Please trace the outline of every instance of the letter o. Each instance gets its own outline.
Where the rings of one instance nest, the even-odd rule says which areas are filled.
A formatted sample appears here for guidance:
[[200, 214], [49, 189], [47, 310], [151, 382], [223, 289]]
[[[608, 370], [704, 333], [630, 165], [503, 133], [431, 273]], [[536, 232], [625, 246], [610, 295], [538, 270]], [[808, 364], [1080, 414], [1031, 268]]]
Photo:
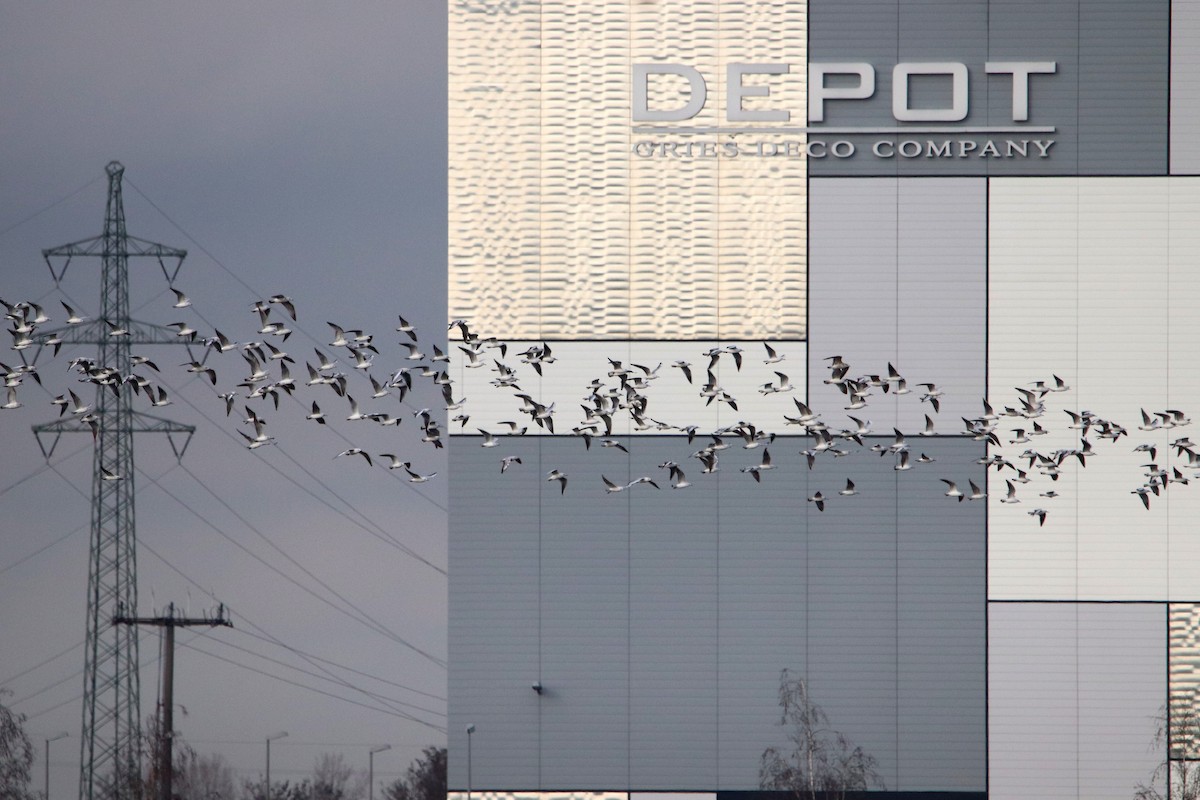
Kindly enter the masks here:
[[906, 140], [901, 142], [898, 149], [901, 156], [905, 158], [913, 158], [921, 155], [923, 151], [921, 143], [915, 140]]
[[853, 143], [847, 140], [840, 140], [833, 143], [830, 147], [831, 153], [837, 158], [848, 158], [854, 155], [855, 151], [855, 147]]

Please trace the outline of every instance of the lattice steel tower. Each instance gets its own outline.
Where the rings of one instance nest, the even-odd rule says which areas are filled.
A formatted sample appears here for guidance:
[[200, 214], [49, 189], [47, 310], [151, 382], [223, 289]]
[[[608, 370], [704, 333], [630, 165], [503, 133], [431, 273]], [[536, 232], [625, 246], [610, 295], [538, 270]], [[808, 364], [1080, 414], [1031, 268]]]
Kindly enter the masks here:
[[[134, 391], [120, 382], [98, 386], [92, 420], [64, 419], [33, 427], [44, 455], [49, 459], [62, 432], [91, 432], [94, 442], [87, 623], [81, 745], [80, 800], [127, 800], [140, 797], [141, 767], [139, 657], [137, 628], [112, 623], [115, 617], [137, 613], [137, 596], [133, 432], [167, 432], [177, 459], [181, 457], [195, 428], [133, 410]], [[175, 330], [130, 319], [128, 265], [129, 257], [156, 257], [169, 283], [173, 281], [187, 252], [127, 236], [122, 194], [123, 165], [113, 160], [106, 167], [109, 183], [103, 235], [42, 251], [57, 286], [74, 257], [99, 257], [102, 262], [101, 310], [99, 319], [44, 332], [34, 338], [35, 344], [95, 344], [98, 348], [97, 366], [115, 368], [122, 377], [134, 372], [129, 355], [133, 345], [179, 344]]]

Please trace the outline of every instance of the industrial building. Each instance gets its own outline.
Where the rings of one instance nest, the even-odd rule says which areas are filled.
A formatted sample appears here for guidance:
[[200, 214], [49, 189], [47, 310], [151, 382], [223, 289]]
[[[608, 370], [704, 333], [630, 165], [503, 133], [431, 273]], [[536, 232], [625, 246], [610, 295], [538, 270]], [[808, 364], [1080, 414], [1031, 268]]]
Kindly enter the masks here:
[[[1187, 458], [1169, 445], [1191, 430], [1153, 412], [1197, 406], [1200, 373], [1200, 1], [1184, 0], [458, 0], [450, 4], [449, 309], [480, 335], [504, 339], [523, 394], [556, 409], [554, 432], [524, 416], [513, 389], [493, 386], [493, 351], [480, 369], [454, 366], [471, 420], [450, 437], [449, 779], [452, 797], [708, 797], [758, 792], [763, 751], [787, 744], [777, 699], [781, 669], [802, 678], [834, 728], [876, 759], [880, 797], [1127, 798], [1166, 759], [1200, 759], [1197, 743], [1176, 715], [1165, 746], [1153, 746], [1167, 708], [1192, 707], [1200, 677], [1200, 489], [1179, 483], [1142, 502], [1143, 474]], [[616, 413], [610, 448], [574, 435], [592, 379], [617, 387], [611, 361], [660, 367], [646, 389], [650, 426]], [[1085, 435], [1095, 456], [1066, 459], [1060, 474], [1020, 488], [1022, 504], [1002, 503], [1026, 447], [1045, 453], [1082, 446], [1069, 414], [1085, 411], [1128, 428], [1116, 441]], [[870, 419], [864, 443], [805, 462], [815, 437], [785, 423], [799, 399], [835, 430]], [[762, 453], [732, 434], [713, 474], [691, 457], [715, 430], [745, 422], [771, 433], [772, 471], [746, 474]], [[902, 373], [913, 393], [875, 390], [860, 411], [829, 380], [835, 354], [857, 374]], [[1022, 387], [1047, 405], [1043, 419], [999, 419], [994, 442], [970, 434], [961, 420], [1020, 403]], [[557, 360], [537, 373], [514, 354], [549, 344]], [[715, 379], [738, 406], [700, 396], [713, 348]], [[893, 428], [909, 437], [914, 468], [896, 469]], [[980, 486], [987, 498], [956, 502], [943, 479]], [[648, 475], [662, 486], [606, 492], [601, 475], [622, 485]], [[485, 448], [480, 430], [503, 434], [518, 420], [529, 431]], [[665, 460], [679, 462], [692, 486], [670, 491]], [[940, 410], [921, 398], [917, 383], [936, 384]], [[1032, 445], [1018, 443], [1036, 421], [1048, 432]], [[500, 472], [499, 456], [520, 456], [521, 466]], [[998, 470], [983, 463], [998, 455], [1015, 466]], [[764, 340], [785, 358], [768, 365]], [[929, 415], [937, 432], [917, 441]], [[690, 362], [694, 383], [672, 364]]]

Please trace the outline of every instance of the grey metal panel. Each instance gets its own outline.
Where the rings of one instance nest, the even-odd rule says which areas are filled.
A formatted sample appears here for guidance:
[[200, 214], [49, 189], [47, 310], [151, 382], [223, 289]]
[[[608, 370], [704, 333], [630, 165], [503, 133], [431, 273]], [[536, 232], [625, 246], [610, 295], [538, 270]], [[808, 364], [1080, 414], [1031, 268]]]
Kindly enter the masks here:
[[[957, 504], [941, 496], [940, 474], [976, 475], [980, 444], [953, 438], [930, 440], [927, 448], [938, 464], [897, 475], [893, 461], [864, 451], [808, 469], [798, 452], [805, 442], [797, 437], [779, 438], [769, 447], [775, 467], [757, 484], [739, 468], [760, 462], [763, 450], [732, 447], [722, 453], [720, 473], [701, 476], [684, 437], [628, 437], [629, 456], [610, 448], [585, 451], [579, 438], [554, 437], [508, 439], [498, 449], [480, 449], [478, 437], [452, 438], [451, 718], [452, 786], [464, 788], [464, 724], [475, 722], [473, 765], [475, 788], [688, 790], [756, 788], [758, 763], [764, 748], [785, 742], [776, 701], [780, 668], [805, 678], [836, 729], [877, 757], [889, 788], [967, 788], [982, 771], [982, 658], [984, 630], [975, 600], [983, 596], [983, 504]], [[656, 465], [668, 458], [681, 462], [694, 486], [680, 491], [642, 486], [605, 496], [600, 474], [622, 483], [643, 475], [665, 478]], [[956, 753], [960, 774], [932, 762], [924, 749]], [[571, 475], [566, 495], [544, 477], [551, 467]], [[525, 462], [500, 475], [499, 457], [520, 454]], [[825, 513], [804, 499], [819, 488], [830, 500]], [[860, 496], [839, 497], [847, 477], [856, 481]], [[896, 496], [899, 483], [916, 492], [911, 501]], [[530, 687], [539, 677], [545, 690], [539, 697]], [[933, 679], [917, 674], [929, 664]]]
[[1164, 604], [994, 603], [989, 606], [989, 797], [999, 798], [1126, 798], [1137, 782], [1148, 782], [1160, 753], [1153, 752], [1154, 716], [1160, 712], [1166, 693], [1166, 613]]
[[897, 584], [898, 551], [896, 521], [898, 475], [892, 470], [892, 461], [869, 454], [858, 454], [815, 467], [809, 479], [810, 488], [836, 497], [847, 476], [853, 479], [861, 495], [839, 502], [831, 500], [824, 514], [809, 508], [808, 645], [807, 676], [812, 697], [827, 712], [832, 726], [877, 759], [879, 772], [888, 787], [897, 786], [898, 627]]
[[1077, 604], [990, 604], [988, 633], [989, 771], [989, 797], [1001, 800], [1036, 797], [1048, 800], [1079, 798], [1076, 778], [1078, 721], [1076, 658]]
[[[474, 724], [472, 766], [474, 789], [537, 786], [539, 745], [537, 698], [528, 686], [537, 674], [539, 644], [538, 547], [538, 503], [514, 502], [510, 485], [494, 480], [499, 457], [483, 457], [476, 438], [450, 437], [449, 536], [448, 735], [451, 752], [466, 755], [466, 725]], [[506, 452], [521, 456], [531, 471], [537, 467], [536, 441], [512, 441]], [[449, 787], [467, 788], [466, 757], [449, 758]]]
[[1171, 4], [1170, 159], [1171, 174], [1200, 174], [1200, 0], [1173, 0]]
[[[924, 415], [930, 414], [941, 432], [958, 432], [960, 416], [978, 416], [985, 393], [986, 333], [986, 247], [987, 215], [986, 182], [982, 179], [882, 179], [811, 180], [812, 208], [810, 230], [810, 288], [809, 405], [834, 427], [849, 425], [846, 414], [873, 421], [872, 430], [887, 434], [894, 426], [910, 434], [924, 429]], [[875, 389], [866, 409], [846, 412], [846, 396], [823, 381], [830, 376], [825, 357], [840, 354], [851, 366], [850, 375], [885, 374], [889, 361], [907, 378], [911, 394], [898, 396]], [[945, 392], [939, 414], [920, 400], [918, 382], [932, 382]]]
[[[1035, 134], [1012, 138], [1054, 139], [1050, 157], [1014, 159], [1011, 165], [988, 164], [986, 170], [975, 174], [1070, 175], [1079, 174], [1079, 117], [1082, 105], [1078, 89], [1082, 81], [1079, 60], [1079, 20], [1085, 13], [1086, 0], [993, 0], [989, 4], [989, 58], [1000, 61], [1056, 61], [1058, 71], [1052, 76], [1032, 76], [1029, 86], [1030, 124], [1055, 126], [1053, 134]], [[1011, 76], [997, 75], [989, 78], [987, 96], [987, 119], [989, 124], [1013, 125]], [[1110, 153], [1111, 162], [1104, 171], [1135, 172], [1127, 153]]]
[[655, 466], [667, 457], [682, 463], [693, 488], [657, 492], [645, 485], [614, 499], [630, 518], [630, 747], [629, 762], [630, 788], [641, 790], [706, 790], [716, 785], [717, 743], [718, 559], [717, 544], [717, 481], [726, 479], [721, 475], [700, 476], [699, 464], [686, 458], [693, 449], [681, 438], [632, 440], [630, 465], [623, 477], [629, 480], [648, 474], [663, 480], [666, 474]]
[[[1000, 175], [1161, 174], [1166, 170], [1168, 53], [1168, 0], [1132, 3], [1121, 0], [972, 0], [968, 2], [879, 2], [875, 0], [814, 0], [810, 5], [810, 58], [814, 61], [869, 61], [876, 68], [876, 93], [869, 101], [834, 101], [826, 106], [825, 120], [812, 126], [898, 126], [891, 112], [891, 70], [897, 61], [958, 61], [969, 66], [969, 115], [959, 124], [977, 126], [1054, 126], [1054, 133], [836, 135], [810, 134], [810, 138], [845, 138], [858, 144], [858, 152], [850, 159], [810, 159], [811, 175]], [[869, 153], [872, 143], [878, 139], [975, 141], [981, 148], [990, 137], [1002, 150], [1008, 140], [1054, 139], [1049, 158], [1035, 158], [1036, 148], [1028, 146], [1029, 157], [979, 158], [979, 152], [956, 157], [876, 158]], [[982, 66], [987, 61], [1056, 61], [1055, 76], [1034, 76], [1030, 84], [1030, 120], [1021, 124], [1012, 120], [1011, 77], [985, 74]], [[946, 78], [913, 80], [911, 106], [945, 102]]]
[[1153, 748], [1157, 717], [1166, 697], [1166, 654], [1167, 617], [1166, 604], [1084, 605], [1079, 608], [1079, 796], [1101, 800], [1126, 800], [1136, 782], [1147, 783], [1164, 752]]
[[[896, 359], [894, 344], [897, 325], [896, 292], [896, 267], [898, 187], [894, 179], [833, 180], [811, 179], [810, 183], [809, 338], [808, 400], [813, 410], [823, 410], [828, 425], [844, 426], [842, 408], [846, 405], [845, 396], [822, 381], [830, 376], [827, 358], [839, 354], [851, 367], [852, 373], [885, 371], [887, 361]], [[874, 397], [870, 415], [885, 432], [894, 413], [887, 410], [895, 404], [890, 398]]]
[[964, 438], [939, 439], [929, 469], [937, 472], [902, 472], [898, 502], [898, 760], [900, 772], [895, 788], [905, 790], [984, 790], [986, 786], [986, 550], [985, 501], [952, 502], [943, 496], [945, 486], [937, 478], [945, 476], [964, 484], [969, 479], [985, 486], [984, 468], [976, 462], [983, 452], [981, 444]]
[[1170, 43], [1170, 0], [1087, 0], [1081, 3], [1079, 19], [1079, 174], [1128, 174], [1161, 175], [1168, 172], [1167, 155], [1168, 88]]
[[628, 784], [629, 690], [629, 528], [622, 498], [607, 497], [594, 486], [570, 485], [570, 495], [562, 495], [558, 484], [543, 479], [552, 467], [581, 478], [590, 463], [615, 451], [598, 454], [587, 453], [581, 440], [571, 439], [541, 450], [541, 464], [531, 466], [529, 478], [537, 477], [542, 495], [529, 504], [540, 505], [541, 544], [541, 713], [541, 788], [613, 789]]
[[[801, 670], [806, 662], [808, 507], [808, 474], [795, 439], [785, 439], [768, 447], [776, 470], [763, 473], [761, 485], [732, 468], [761, 462], [762, 450], [754, 449], [726, 456], [730, 471], [723, 475], [719, 488], [720, 615], [719, 620], [719, 771], [717, 788], [739, 790], [757, 787], [759, 759], [767, 746], [787, 744], [778, 723], [780, 712], [777, 697], [781, 669]], [[770, 510], [756, 513], [750, 509]]]
[[[910, 390], [921, 392], [914, 382], [932, 381], [945, 391], [940, 413], [931, 414], [944, 432], [959, 431], [959, 416], [976, 416], [982, 412], [981, 400], [986, 395], [987, 184], [984, 179], [961, 178], [940, 180], [899, 180], [897, 268], [898, 319], [896, 342], [897, 368], [910, 379]], [[897, 398], [897, 426], [906, 431], [920, 430], [932, 406], [910, 395]]]

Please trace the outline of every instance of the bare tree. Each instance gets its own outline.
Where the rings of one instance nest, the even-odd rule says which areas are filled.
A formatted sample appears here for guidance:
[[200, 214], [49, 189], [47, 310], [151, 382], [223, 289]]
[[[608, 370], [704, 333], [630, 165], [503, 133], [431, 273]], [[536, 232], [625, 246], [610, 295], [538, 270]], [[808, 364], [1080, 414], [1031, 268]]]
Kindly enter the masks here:
[[1164, 706], [1155, 718], [1156, 730], [1151, 746], [1153, 750], [1164, 751], [1164, 757], [1151, 776], [1149, 784], [1138, 783], [1133, 800], [1200, 800], [1200, 714], [1192, 702], [1173, 701], [1169, 719]]
[[[31, 769], [34, 758], [32, 742], [24, 729], [25, 716], [14, 712], [4, 703], [0, 701], [0, 796], [6, 800], [31, 800], [35, 795], [30, 791]], [[0, 689], [0, 698], [12, 693], [5, 689]]]
[[427, 746], [419, 757], [410, 764], [405, 775], [395, 781], [384, 789], [384, 800], [445, 800], [447, 793], [447, 749], [443, 747]]
[[[294, 784], [286, 780], [272, 782], [270, 796], [271, 800], [311, 800], [312, 792], [310, 782], [306, 779]], [[241, 795], [242, 800], [266, 800], [266, 795], [263, 780], [243, 780]]]
[[236, 796], [234, 773], [232, 767], [222, 754], [214, 753], [200, 755], [190, 746], [186, 746], [176, 754], [174, 772], [175, 778], [173, 786], [175, 796], [181, 800], [233, 800]]
[[874, 787], [885, 788], [876, 768], [877, 760], [832, 728], [825, 712], [810, 696], [804, 678], [793, 677], [785, 668], [780, 675], [779, 702], [781, 709], [780, 724], [787, 727], [791, 748], [785, 752], [772, 746], [763, 752], [760, 763], [760, 789], [791, 791], [797, 798], [808, 800], [839, 800], [852, 791], [865, 791]]
[[318, 757], [314, 770], [312, 784], [312, 800], [361, 800], [366, 794], [366, 776], [350, 767], [341, 753], [325, 753]]

